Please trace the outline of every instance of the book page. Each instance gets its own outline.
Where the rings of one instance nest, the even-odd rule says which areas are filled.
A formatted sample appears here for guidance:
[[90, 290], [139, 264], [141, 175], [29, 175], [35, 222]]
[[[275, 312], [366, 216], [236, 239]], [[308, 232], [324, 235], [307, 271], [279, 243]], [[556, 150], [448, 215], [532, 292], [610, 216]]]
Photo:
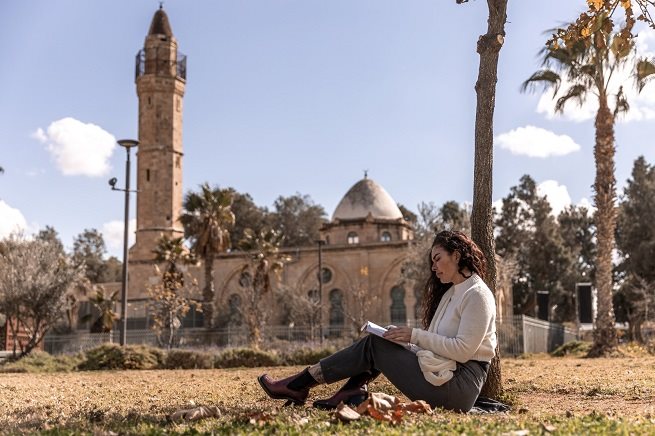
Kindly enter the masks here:
[[370, 321], [368, 321], [362, 328], [361, 330], [365, 332], [371, 333], [375, 335], [380, 336], [382, 337], [383, 335], [387, 330], [387, 329], [374, 323]]
[[[370, 321], [367, 321], [360, 330], [362, 332], [373, 334], [384, 338], [384, 334], [388, 329]], [[422, 349], [414, 344], [395, 341], [387, 339], [391, 342], [397, 343], [412, 352], [415, 353]]]

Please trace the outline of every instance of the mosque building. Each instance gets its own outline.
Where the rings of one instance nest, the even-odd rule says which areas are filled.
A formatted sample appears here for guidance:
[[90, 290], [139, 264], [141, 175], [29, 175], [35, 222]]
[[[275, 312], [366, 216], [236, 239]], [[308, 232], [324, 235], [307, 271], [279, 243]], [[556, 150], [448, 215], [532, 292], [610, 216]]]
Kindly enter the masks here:
[[[351, 187], [337, 206], [330, 220], [321, 229], [321, 284], [318, 283], [319, 270], [318, 245], [283, 250], [290, 258], [283, 271], [280, 285], [301, 298], [315, 299], [321, 287], [322, 324], [335, 327], [344, 326], [355, 309], [365, 311], [367, 317], [381, 323], [406, 323], [414, 320], [417, 307], [416, 296], [401, 286], [401, 267], [413, 232], [394, 200], [382, 186], [366, 176]], [[143, 48], [136, 57], [136, 87], [139, 104], [137, 167], [137, 218], [136, 243], [130, 248], [128, 328], [147, 328], [149, 323], [147, 286], [156, 281], [153, 250], [160, 236], [178, 237], [184, 234], [179, 218], [182, 211], [183, 191], [183, 152], [182, 129], [183, 102], [186, 80], [186, 58], [179, 51], [167, 14], [161, 7], [154, 15]], [[248, 254], [236, 252], [219, 255], [215, 260], [216, 314], [234, 319], [245, 299], [247, 281], [242, 272]], [[202, 314], [192, 311], [182, 325], [188, 327], [202, 327]], [[270, 324], [288, 322], [288, 309], [272, 313]], [[275, 307], [274, 296], [269, 296], [271, 303]]]

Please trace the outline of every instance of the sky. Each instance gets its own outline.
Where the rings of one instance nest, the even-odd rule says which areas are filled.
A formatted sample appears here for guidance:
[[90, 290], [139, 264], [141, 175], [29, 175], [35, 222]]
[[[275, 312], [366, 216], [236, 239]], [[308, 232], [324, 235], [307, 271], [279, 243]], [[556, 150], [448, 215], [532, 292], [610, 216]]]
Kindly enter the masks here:
[[[205, 182], [249, 193], [258, 205], [270, 207], [279, 195], [307, 194], [331, 215], [344, 193], [367, 173], [398, 202], [415, 211], [419, 202], [472, 201], [475, 105], [475, 90], [479, 59], [475, 49], [478, 36], [486, 32], [487, 2], [476, 0], [458, 6], [454, 0], [192, 0], [168, 0], [163, 3], [181, 51], [187, 55], [187, 80], [184, 101], [184, 192]], [[4, 58], [0, 72], [0, 165], [6, 170], [0, 177], [0, 239], [19, 229], [29, 235], [48, 225], [55, 228], [68, 249], [81, 231], [93, 227], [104, 233], [110, 255], [122, 256], [123, 193], [111, 191], [107, 181], [114, 176], [124, 185], [125, 151], [114, 142], [120, 138], [138, 138], [138, 104], [134, 80], [134, 63], [159, 2], [147, 0], [1, 0], [0, 5], [0, 51]], [[520, 84], [541, 66], [538, 54], [547, 38], [546, 30], [575, 19], [587, 2], [583, 0], [510, 0], [505, 43], [500, 54], [494, 127], [494, 201], [500, 201], [525, 173], [531, 175], [557, 212], [568, 204], [590, 204], [593, 180], [594, 105], [569, 107], [563, 116], [552, 115], [552, 92], [520, 93]], [[632, 111], [616, 125], [616, 175], [620, 193], [638, 156], [655, 163], [655, 85], [636, 96], [631, 80], [625, 80]], [[655, 54], [655, 32], [643, 31], [637, 40], [640, 55]]]

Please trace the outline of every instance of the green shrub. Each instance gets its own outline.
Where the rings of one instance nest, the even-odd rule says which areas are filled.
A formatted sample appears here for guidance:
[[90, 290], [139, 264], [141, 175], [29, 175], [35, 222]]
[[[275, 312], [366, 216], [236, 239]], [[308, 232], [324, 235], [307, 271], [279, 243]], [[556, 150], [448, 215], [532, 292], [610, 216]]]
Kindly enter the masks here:
[[229, 349], [226, 349], [216, 356], [214, 363], [214, 368], [254, 367], [265, 366], [276, 366], [281, 364], [281, 361], [275, 353], [247, 348], [233, 348]]
[[170, 350], [165, 357], [163, 368], [168, 369], [210, 369], [214, 367], [214, 355], [197, 351], [183, 350]]
[[7, 373], [41, 373], [64, 372], [74, 371], [83, 358], [81, 354], [69, 355], [65, 355], [53, 356], [46, 352], [42, 351], [33, 351], [32, 353], [16, 361], [8, 361], [0, 366], [0, 372]]
[[155, 369], [162, 366], [164, 355], [161, 350], [155, 348], [143, 346], [128, 346], [122, 347], [116, 344], [105, 344], [85, 352], [85, 360], [77, 366], [81, 370], [104, 370], [127, 369]]
[[334, 353], [335, 349], [332, 347], [317, 348], [303, 347], [284, 353], [280, 359], [282, 364], [287, 365], [311, 365], [315, 364], [324, 358]]
[[583, 341], [570, 341], [560, 346], [550, 353], [555, 357], [574, 356], [581, 357], [587, 354], [591, 348], [592, 344], [591, 342]]

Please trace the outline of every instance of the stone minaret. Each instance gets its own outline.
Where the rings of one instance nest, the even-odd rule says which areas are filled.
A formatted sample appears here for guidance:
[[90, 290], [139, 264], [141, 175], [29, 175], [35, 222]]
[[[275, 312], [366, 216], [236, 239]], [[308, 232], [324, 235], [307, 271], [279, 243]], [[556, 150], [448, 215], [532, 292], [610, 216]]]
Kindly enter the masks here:
[[183, 98], [186, 80], [186, 57], [179, 53], [177, 42], [173, 35], [167, 15], [161, 7], [153, 17], [144, 47], [136, 56], [136, 86], [139, 103], [139, 144], [137, 154], [137, 218], [136, 244], [130, 249], [130, 263], [136, 267], [130, 275], [130, 288], [138, 292], [144, 288], [141, 266], [152, 268], [153, 251], [160, 236], [178, 237], [183, 235], [183, 229], [178, 220], [182, 209], [183, 194], [182, 181], [182, 159], [183, 155], [182, 128]]

